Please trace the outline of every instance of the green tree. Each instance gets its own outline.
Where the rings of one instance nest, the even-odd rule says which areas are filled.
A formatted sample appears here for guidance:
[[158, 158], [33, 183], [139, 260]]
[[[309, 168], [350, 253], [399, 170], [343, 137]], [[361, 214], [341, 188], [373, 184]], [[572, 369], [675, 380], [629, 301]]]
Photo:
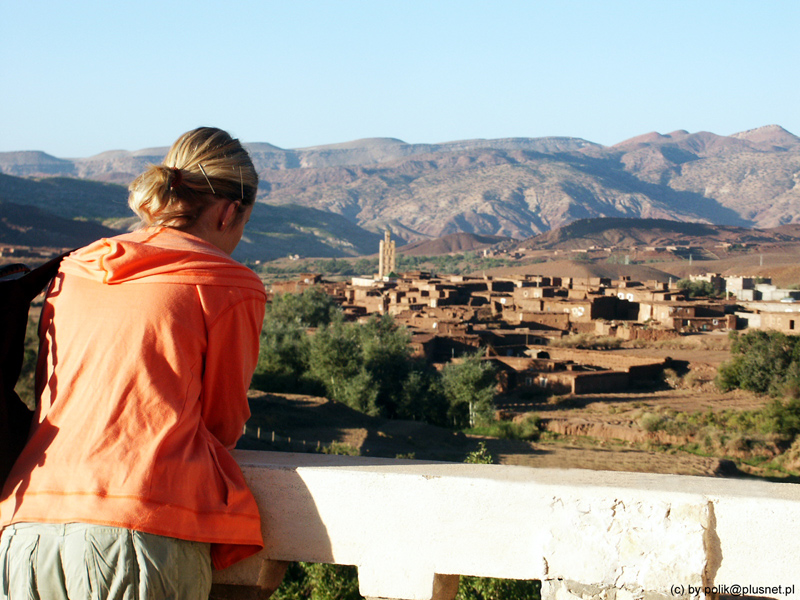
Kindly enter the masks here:
[[410, 336], [405, 328], [398, 328], [389, 315], [371, 317], [366, 324], [345, 323], [340, 317], [327, 326], [321, 327], [311, 339], [310, 364], [310, 374], [324, 385], [330, 398], [342, 402], [355, 409], [373, 416], [400, 417], [404, 416], [399, 410], [403, 403], [404, 385], [411, 371], [410, 346]]
[[294, 322], [309, 327], [316, 327], [330, 323], [341, 311], [339, 307], [330, 295], [321, 287], [315, 286], [306, 289], [301, 294], [291, 293], [277, 294], [267, 307], [265, 319], [287, 322]]
[[374, 274], [378, 269], [378, 261], [374, 259], [369, 259], [363, 258], [358, 260], [355, 264], [352, 269], [356, 275], [360, 275], [364, 276]]
[[540, 600], [541, 582], [534, 580], [523, 580], [488, 578], [461, 576], [456, 600]]
[[322, 393], [324, 388], [309, 375], [310, 344], [306, 329], [326, 324], [341, 314], [341, 310], [331, 297], [320, 287], [311, 287], [299, 294], [289, 293], [276, 295], [271, 303], [267, 305], [260, 341], [259, 362], [253, 378], [253, 386], [264, 391], [307, 393]]
[[355, 566], [314, 563], [291, 563], [288, 568], [281, 585], [270, 598], [277, 600], [358, 600], [362, 598], [358, 589], [357, 570]]
[[[440, 425], [447, 425], [447, 404], [442, 392], [439, 373], [425, 362], [411, 357], [410, 335], [404, 327], [398, 327], [390, 316], [374, 316], [363, 324], [345, 322], [339, 308], [321, 289], [312, 288], [300, 294], [284, 294], [277, 296], [266, 312], [261, 338], [259, 362], [253, 380], [254, 387], [266, 391], [323, 394], [368, 415], [418, 420]], [[315, 335], [308, 335], [307, 327], [317, 326]]]
[[441, 383], [441, 377], [438, 371], [421, 359], [410, 361], [410, 368], [399, 395], [397, 414], [404, 419], [424, 422], [445, 427], [449, 424], [447, 419], [448, 407]]
[[376, 401], [381, 415], [391, 418], [404, 417], [398, 409], [402, 403], [403, 389], [411, 371], [410, 346], [411, 337], [407, 329], [398, 327], [391, 316], [384, 315], [380, 317], [373, 317], [359, 328], [363, 369], [368, 373], [377, 390]]
[[720, 291], [715, 289], [711, 282], [702, 280], [694, 281], [687, 279], [681, 279], [676, 284], [678, 288], [685, 291], [691, 297], [717, 297]]
[[310, 343], [305, 327], [296, 321], [273, 318], [265, 318], [260, 340], [259, 359], [253, 378], [252, 386], [263, 391], [294, 393], [323, 393], [323, 387], [308, 374], [310, 355]]
[[482, 360], [478, 354], [468, 355], [460, 361], [448, 363], [442, 370], [442, 388], [449, 405], [448, 418], [455, 428], [469, 427], [490, 422], [494, 416], [494, 406], [493, 402], [496, 388], [496, 377], [494, 367], [489, 363]]
[[733, 332], [731, 348], [732, 359], [720, 366], [716, 380], [718, 386], [725, 391], [736, 388], [774, 396], [786, 395], [797, 396], [800, 389], [800, 338], [796, 336], [788, 336], [779, 332], [751, 331], [740, 335]]
[[361, 349], [357, 326], [345, 323], [342, 318], [337, 318], [329, 325], [319, 328], [311, 340], [309, 367], [310, 375], [323, 385], [329, 398], [342, 402], [359, 411], [371, 415], [377, 415], [378, 411], [375, 396], [371, 391], [369, 374], [363, 371], [361, 361]]

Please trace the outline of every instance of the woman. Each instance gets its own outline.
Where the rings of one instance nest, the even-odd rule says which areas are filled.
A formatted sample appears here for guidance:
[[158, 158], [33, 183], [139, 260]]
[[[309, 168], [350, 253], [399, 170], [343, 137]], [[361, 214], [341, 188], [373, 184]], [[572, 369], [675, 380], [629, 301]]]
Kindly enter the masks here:
[[230, 454], [249, 415], [246, 393], [256, 364], [265, 300], [264, 286], [253, 272], [230, 258], [254, 205], [259, 178], [242, 144], [220, 129], [200, 128], [183, 135], [171, 148], [162, 165], [152, 166], [130, 185], [129, 204], [148, 227], [139, 231], [99, 241], [66, 257], [48, 293], [40, 325], [40, 350], [37, 371], [37, 409], [29, 440], [0, 494], [0, 598], [206, 598], [210, 590], [211, 568], [223, 568], [263, 548], [258, 510], [237, 465]]

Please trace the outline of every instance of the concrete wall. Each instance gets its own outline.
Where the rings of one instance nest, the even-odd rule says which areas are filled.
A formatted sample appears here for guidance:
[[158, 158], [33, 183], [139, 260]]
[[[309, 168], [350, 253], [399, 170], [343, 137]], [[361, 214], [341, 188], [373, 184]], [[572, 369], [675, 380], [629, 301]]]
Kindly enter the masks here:
[[[800, 485], [667, 475], [456, 464], [322, 455], [237, 451], [235, 455], [260, 506], [266, 545], [262, 553], [214, 575], [216, 598], [265, 597], [278, 583], [288, 561], [302, 561], [357, 565], [361, 594], [367, 597], [421, 600], [453, 599], [459, 575], [541, 580], [544, 600], [714, 598], [727, 585], [729, 594], [793, 600], [800, 581], [796, 564], [800, 551]], [[738, 592], [730, 586], [753, 586]]]

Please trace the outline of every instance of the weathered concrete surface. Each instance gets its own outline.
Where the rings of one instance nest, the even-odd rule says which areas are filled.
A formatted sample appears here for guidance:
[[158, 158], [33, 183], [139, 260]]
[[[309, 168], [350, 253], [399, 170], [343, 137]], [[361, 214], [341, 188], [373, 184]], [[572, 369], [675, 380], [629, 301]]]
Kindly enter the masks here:
[[[371, 597], [423, 600], [453, 597], [457, 574], [543, 580], [543, 598], [595, 597], [610, 600], [705, 596], [704, 588], [722, 584], [773, 586], [795, 584], [796, 558], [800, 553], [800, 485], [666, 475], [457, 464], [320, 455], [237, 451], [236, 457], [261, 507], [266, 546], [262, 554], [215, 574], [216, 583], [272, 588], [287, 560], [357, 565], [361, 594]], [[794, 594], [752, 594], [786, 599]]]

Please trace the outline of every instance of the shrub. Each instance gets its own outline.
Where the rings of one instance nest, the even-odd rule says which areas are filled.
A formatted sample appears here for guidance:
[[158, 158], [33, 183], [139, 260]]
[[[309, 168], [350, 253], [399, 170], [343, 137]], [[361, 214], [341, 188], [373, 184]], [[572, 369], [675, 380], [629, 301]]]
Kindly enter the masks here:
[[478, 449], [467, 454], [464, 463], [473, 464], [493, 464], [496, 462], [493, 456], [486, 447], [485, 442], [481, 441], [478, 445]]
[[582, 333], [571, 335], [550, 341], [549, 345], [556, 347], [565, 348], [598, 349], [612, 349], [621, 347], [623, 341], [619, 338], [612, 336], [598, 336], [593, 334]]
[[517, 424], [518, 428], [517, 436], [519, 439], [535, 441], [539, 439], [542, 427], [542, 422], [540, 416], [535, 413], [530, 413], [525, 416], [523, 420]]
[[321, 452], [324, 454], [351, 456], [360, 456], [360, 450], [352, 445], [343, 442], [333, 441], [329, 444], [323, 446]]
[[639, 419], [639, 426], [646, 431], [651, 432], [659, 431], [664, 429], [666, 420], [664, 416], [649, 412], [645, 412]]
[[698, 371], [690, 370], [682, 377], [682, 384], [684, 387], [691, 388], [700, 387], [705, 381], [702, 376]]
[[752, 331], [741, 335], [732, 335], [731, 349], [732, 359], [720, 366], [715, 382], [722, 391], [738, 388], [762, 394], [768, 394], [774, 397], [787, 396], [797, 397], [800, 389], [800, 336], [788, 336], [779, 332]]
[[662, 376], [665, 383], [671, 387], [674, 388], [679, 386], [681, 382], [681, 378], [675, 370], [671, 368], [665, 368], [662, 373]]

